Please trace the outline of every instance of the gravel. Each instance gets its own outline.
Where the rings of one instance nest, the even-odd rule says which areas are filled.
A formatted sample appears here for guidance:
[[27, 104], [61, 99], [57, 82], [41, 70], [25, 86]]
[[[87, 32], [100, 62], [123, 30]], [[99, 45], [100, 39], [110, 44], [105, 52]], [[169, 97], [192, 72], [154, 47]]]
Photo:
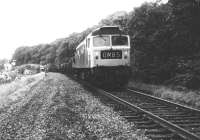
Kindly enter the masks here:
[[[133, 124], [126, 121], [110, 108], [102, 104], [99, 100], [94, 97], [79, 84], [71, 80], [62, 74], [54, 73], [50, 73], [45, 77], [41, 74], [37, 74], [34, 78], [30, 76], [31, 80], [28, 77], [29, 83], [25, 82], [26, 88], [21, 92], [19, 87], [13, 94], [17, 94], [17, 98], [12, 99], [0, 106], [0, 139], [15, 139], [46, 140], [67, 140], [65, 139], [74, 140], [94, 140], [98, 139], [105, 140], [112, 140], [119, 139], [121, 140], [128, 139], [132, 140], [137, 139], [142, 140], [147, 139], [140, 130], [136, 130]], [[10, 92], [7, 96], [4, 92], [4, 98], [7, 99], [12, 95]]]

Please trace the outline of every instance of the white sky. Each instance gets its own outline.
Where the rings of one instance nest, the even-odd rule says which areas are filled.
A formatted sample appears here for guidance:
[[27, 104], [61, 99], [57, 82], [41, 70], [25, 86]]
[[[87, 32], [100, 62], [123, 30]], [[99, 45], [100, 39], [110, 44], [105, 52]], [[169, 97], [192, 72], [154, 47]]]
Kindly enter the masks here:
[[154, 0], [0, 0], [0, 59], [5, 58], [11, 58], [12, 55], [17, 47], [24, 46], [31, 46], [43, 43], [49, 43], [54, 41], [57, 39], [65, 37], [74, 32], [80, 32], [92, 26], [97, 24], [102, 19], [115, 12], [120, 11], [126, 11], [128, 12], [139, 6], [146, 1], [156, 1]]

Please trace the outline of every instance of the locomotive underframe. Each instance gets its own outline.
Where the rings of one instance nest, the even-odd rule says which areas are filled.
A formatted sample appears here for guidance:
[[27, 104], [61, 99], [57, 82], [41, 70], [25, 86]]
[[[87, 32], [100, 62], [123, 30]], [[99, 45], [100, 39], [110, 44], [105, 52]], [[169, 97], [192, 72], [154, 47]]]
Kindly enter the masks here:
[[116, 87], [121, 87], [127, 84], [130, 77], [131, 71], [131, 70], [129, 66], [117, 66], [113, 67], [97, 66], [99, 67], [89, 68], [75, 68], [74, 70], [74, 74], [80, 78], [80, 79], [89, 81], [99, 86]]

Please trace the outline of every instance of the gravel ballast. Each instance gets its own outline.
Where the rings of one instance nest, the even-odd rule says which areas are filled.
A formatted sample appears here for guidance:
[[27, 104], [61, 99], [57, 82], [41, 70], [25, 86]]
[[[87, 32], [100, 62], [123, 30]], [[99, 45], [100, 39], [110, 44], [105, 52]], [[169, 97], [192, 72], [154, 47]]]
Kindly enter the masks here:
[[[8, 102], [4, 102], [0, 107], [0, 139], [15, 139], [52, 140], [56, 139], [57, 140], [93, 140], [97, 139], [108, 140], [120, 139], [121, 140], [128, 139], [132, 140], [137, 139], [141, 140], [146, 139], [140, 131], [135, 129], [133, 124], [129, 123], [121, 117], [109, 107], [103, 105], [99, 100], [94, 97], [79, 84], [71, 80], [62, 74], [54, 73], [50, 73], [45, 77], [41, 73], [31, 77], [31, 83], [27, 76], [28, 85], [25, 81], [26, 87], [21, 93], [20, 88], [13, 92], [3, 96]], [[16, 95], [15, 99], [12, 95]]]

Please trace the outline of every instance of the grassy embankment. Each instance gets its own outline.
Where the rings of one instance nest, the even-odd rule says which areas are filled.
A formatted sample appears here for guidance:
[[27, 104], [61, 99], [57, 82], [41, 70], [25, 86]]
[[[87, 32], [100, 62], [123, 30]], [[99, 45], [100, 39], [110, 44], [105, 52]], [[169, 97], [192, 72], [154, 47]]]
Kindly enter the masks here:
[[128, 122], [122, 118], [110, 108], [105, 106], [97, 99], [92, 96], [91, 93], [85, 90], [77, 83], [60, 74], [50, 73], [44, 78], [44, 73], [39, 73], [39, 74], [27, 76], [4, 85], [1, 85], [0, 98], [0, 139], [34, 139], [41, 140], [39, 139], [47, 140], [58, 139], [63, 140], [67, 139], [76, 140], [105, 139], [103, 140], [112, 139], [139, 139], [141, 140], [146, 139], [143, 134], [143, 132], [134, 128], [134, 124]]
[[195, 91], [189, 90], [183, 87], [179, 89], [179, 88], [167, 86], [161, 85], [146, 84], [144, 83], [138, 82], [131, 80], [133, 81], [130, 81], [128, 86], [143, 90], [149, 91], [152, 95], [165, 99], [188, 106], [193, 107], [199, 109], [200, 109], [200, 91]]

